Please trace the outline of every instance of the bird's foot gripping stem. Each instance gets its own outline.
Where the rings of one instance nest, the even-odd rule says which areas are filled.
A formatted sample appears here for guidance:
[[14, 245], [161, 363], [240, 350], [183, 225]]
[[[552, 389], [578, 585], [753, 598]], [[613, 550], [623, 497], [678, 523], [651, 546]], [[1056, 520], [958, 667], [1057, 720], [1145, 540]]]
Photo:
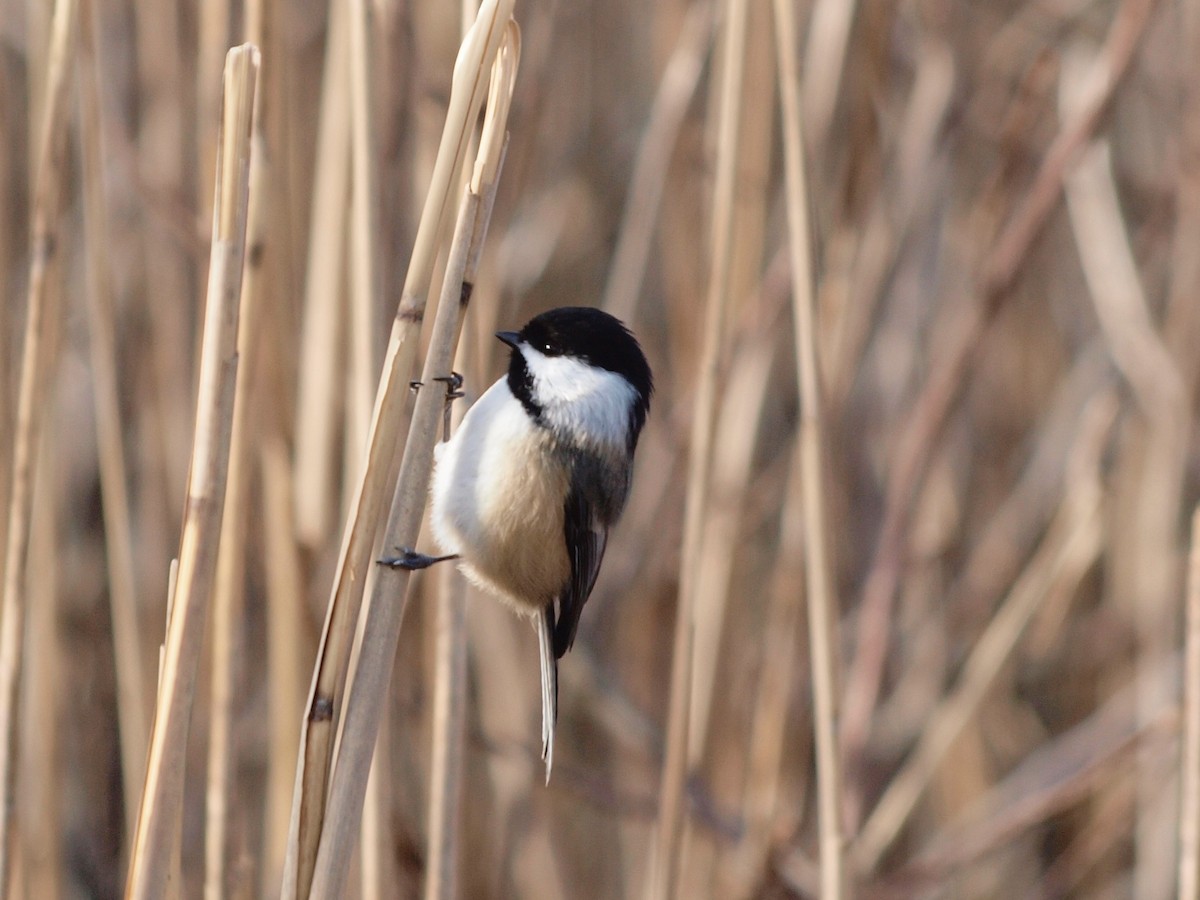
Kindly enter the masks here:
[[460, 373], [452, 372], [447, 376], [434, 377], [434, 381], [446, 383], [446, 393], [443, 414], [443, 442], [448, 441], [450, 436], [452, 401], [463, 397], [462, 387], [464, 379]]
[[419, 553], [410, 548], [404, 547], [397, 547], [398, 555], [379, 558], [378, 564], [390, 567], [411, 570], [425, 569], [439, 562], [454, 560], [459, 558], [458, 554], [453, 554], [441, 556], [431, 556]]

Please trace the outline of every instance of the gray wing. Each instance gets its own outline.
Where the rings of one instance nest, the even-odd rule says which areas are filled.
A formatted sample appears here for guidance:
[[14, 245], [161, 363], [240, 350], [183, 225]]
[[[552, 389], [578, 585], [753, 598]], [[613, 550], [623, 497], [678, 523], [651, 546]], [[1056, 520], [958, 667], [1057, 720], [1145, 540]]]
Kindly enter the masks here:
[[564, 535], [571, 571], [570, 577], [559, 598], [557, 621], [554, 626], [553, 639], [555, 658], [561, 658], [571, 647], [575, 637], [581, 612], [594, 587], [605, 552], [609, 528], [601, 523], [592, 504], [578, 485], [573, 485], [565, 502]]

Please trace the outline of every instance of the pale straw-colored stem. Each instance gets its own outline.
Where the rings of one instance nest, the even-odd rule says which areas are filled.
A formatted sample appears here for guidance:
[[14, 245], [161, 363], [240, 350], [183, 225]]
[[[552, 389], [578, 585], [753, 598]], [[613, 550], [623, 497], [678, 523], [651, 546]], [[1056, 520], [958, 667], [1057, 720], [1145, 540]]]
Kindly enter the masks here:
[[120, 407], [115, 313], [108, 260], [112, 251], [108, 239], [108, 204], [104, 188], [105, 158], [98, 85], [100, 78], [92, 0], [84, 0], [81, 9], [81, 58], [79, 66], [85, 243], [89, 275], [86, 295], [93, 396], [95, 408], [110, 608], [112, 617], [123, 791], [127, 832], [131, 836], [144, 771], [148, 735], [147, 694], [139, 636], [132, 529]]
[[169, 618], [155, 720], [126, 893], [127, 898], [160, 898], [167, 893], [173, 845], [178, 838], [183, 797], [188, 728], [207, 614], [215, 577], [228, 465], [238, 359], [237, 336], [248, 215], [251, 130], [260, 62], [257, 47], [245, 45], [230, 50], [226, 59], [223, 108], [216, 169], [211, 254], [193, 450], [180, 548], [178, 577]]
[[718, 113], [718, 141], [712, 215], [711, 266], [704, 313], [703, 340], [692, 421], [678, 603], [673, 644], [666, 745], [662, 771], [658, 820], [647, 873], [646, 896], [649, 900], [669, 900], [675, 895], [685, 808], [684, 790], [687, 774], [695, 620], [696, 578], [709, 502], [709, 483], [721, 350], [730, 300], [734, 214], [747, 18], [747, 0], [728, 0], [723, 23], [722, 75]]
[[341, 713], [342, 697], [350, 651], [361, 605], [362, 591], [385, 491], [392, 475], [397, 438], [407, 402], [408, 388], [438, 249], [437, 239], [452, 190], [457, 185], [468, 142], [485, 95], [488, 68], [497, 54], [515, 0], [488, 0], [462, 46], [456, 64], [446, 122], [385, 359], [377, 393], [364, 464], [351, 501], [308, 700], [297, 769], [282, 892], [283, 898], [308, 897], [321, 832], [335, 737]]
[[[433, 379], [448, 374], [471, 294], [494, 198], [518, 47], [515, 24], [509, 24], [509, 41], [503, 46], [496, 70], [505, 74], [493, 79], [492, 101], [483, 139], [480, 162], [489, 170], [482, 178], [480, 164], [462, 202], [422, 377], [425, 388], [419, 392], [384, 538], [385, 546], [414, 546], [425, 506], [433, 449], [441, 430], [444, 396]], [[400, 569], [380, 569], [364, 613], [363, 635], [347, 700], [343, 731], [349, 738], [340, 741], [310, 894], [316, 897], [341, 896], [380, 715], [387, 693], [405, 606], [410, 573]]]
[[837, 625], [839, 609], [832, 579], [825, 494], [828, 482], [824, 461], [824, 400], [819, 377], [812, 254], [796, 43], [795, 5], [789, 0], [774, 0], [783, 135], [797, 371], [800, 399], [799, 462], [801, 472], [806, 550], [805, 562], [818, 795], [818, 818], [822, 898], [834, 900], [852, 895], [844, 861], [845, 840], [842, 825], [843, 782], [837, 723], [838, 657]]
[[55, 6], [37, 155], [37, 172], [33, 198], [30, 270], [11, 462], [12, 466], [0, 611], [0, 894], [7, 895], [14, 869], [16, 826], [14, 820], [20, 714], [19, 705], [27, 597], [28, 558], [38, 449], [46, 408], [46, 388], [52, 367], [51, 351], [59, 321], [55, 293], [47, 284], [60, 257], [60, 201], [65, 173], [69, 91], [78, 15], [75, 0], [59, 0]]

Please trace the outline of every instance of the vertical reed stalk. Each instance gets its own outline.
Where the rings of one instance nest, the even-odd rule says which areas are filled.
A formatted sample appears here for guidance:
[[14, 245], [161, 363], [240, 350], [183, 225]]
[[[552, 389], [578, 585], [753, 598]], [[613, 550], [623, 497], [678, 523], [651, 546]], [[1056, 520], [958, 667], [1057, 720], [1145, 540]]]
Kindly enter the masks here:
[[216, 170], [212, 241], [193, 455], [179, 556], [179, 572], [170, 615], [146, 779], [138, 821], [126, 895], [129, 900], [163, 897], [168, 889], [171, 849], [179, 833], [188, 728], [205, 624], [215, 575], [228, 467], [238, 358], [236, 345], [247, 227], [252, 123], [260, 61], [258, 50], [250, 44], [228, 51], [224, 79], [224, 96]]
[[456, 62], [450, 103], [434, 170], [418, 229], [376, 396], [365, 462], [351, 501], [308, 701], [295, 787], [282, 894], [285, 899], [308, 897], [322, 826], [335, 737], [339, 723], [346, 672], [361, 605], [362, 591], [385, 489], [394, 468], [393, 459], [438, 248], [437, 241], [447, 205], [465, 158], [467, 144], [485, 94], [485, 71], [497, 54], [515, 0], [490, 0], [484, 4]]
[[806, 579], [818, 789], [818, 816], [822, 897], [831, 900], [851, 896], [852, 889], [846, 878], [842, 822], [843, 786], [837, 723], [837, 680], [839, 668], [837, 630], [839, 610], [831, 573], [828, 518], [825, 495], [828, 482], [823, 458], [825, 439], [823, 399], [819, 375], [809, 206], [796, 47], [798, 37], [794, 4], [786, 0], [774, 0], [783, 135], [797, 371], [800, 399], [799, 461], [801, 473], [806, 544]]
[[26, 322], [18, 387], [0, 613], [0, 895], [8, 896], [15, 863], [17, 825], [15, 821], [21, 686], [31, 523], [39, 441], [47, 405], [44, 401], [53, 368], [51, 354], [58, 326], [57, 297], [48, 284], [58, 263], [60, 248], [60, 205], [65, 177], [68, 104], [77, 22], [77, 7], [74, 0], [58, 0], [54, 8], [42, 119], [38, 134], [36, 179], [33, 197], [30, 270], [26, 304]]
[[337, 0], [329, 6], [326, 47], [323, 72], [304, 296], [300, 356], [294, 467], [297, 536], [304, 546], [320, 547], [327, 538], [334, 501], [332, 461], [338, 432], [334, 425], [338, 401], [338, 352], [340, 329], [339, 300], [343, 294], [344, 238], [350, 183], [350, 108], [347, 100], [349, 75], [346, 4]]
[[[424, 510], [434, 446], [440, 434], [444, 396], [433, 379], [449, 373], [471, 294], [495, 196], [505, 140], [505, 128], [519, 53], [519, 35], [511, 19], [501, 33], [504, 39], [495, 56], [487, 114], [474, 173], [462, 201], [422, 376], [426, 388], [419, 391], [384, 538], [384, 546], [415, 546]], [[329, 802], [313, 877], [313, 896], [340, 896], [363, 795], [380, 712], [386, 697], [405, 605], [410, 572], [388, 568], [379, 570], [364, 616], [363, 634], [346, 706], [343, 732], [354, 739], [343, 739], [331, 782]]]
[[703, 341], [692, 422], [683, 541], [670, 687], [667, 730], [658, 818], [649, 864], [646, 894], [648, 900], [672, 900], [678, 876], [680, 839], [683, 827], [692, 676], [695, 615], [696, 578], [709, 502], [709, 482], [720, 359], [727, 315], [732, 264], [734, 200], [735, 199], [748, 0], [728, 0], [723, 23], [722, 70], [718, 116], [718, 142], [712, 212], [712, 259], [703, 320]]
[[270, 636], [267, 648], [269, 723], [268, 777], [263, 842], [261, 896], [278, 896], [287, 844], [292, 790], [299, 736], [300, 717], [304, 702], [302, 658], [308, 645], [301, 562], [290, 528], [295, 520], [291, 495], [293, 481], [286, 446], [280, 434], [266, 437], [260, 449], [263, 479], [267, 630]]
[[1183, 729], [1180, 758], [1181, 780], [1181, 806], [1179, 824], [1179, 848], [1178, 897], [1182, 900], [1196, 900], [1200, 895], [1200, 505], [1193, 511], [1185, 612], [1184, 668], [1183, 687]]
[[132, 529], [119, 397], [116, 321], [109, 264], [111, 249], [108, 239], [108, 204], [104, 189], [105, 149], [101, 117], [100, 74], [93, 0], [84, 0], [81, 7], [80, 109], [85, 243], [88, 267], [87, 308], [93, 395], [95, 408], [115, 667], [127, 838], [132, 839], [135, 812], [145, 771], [145, 754], [148, 741], [147, 692], [139, 633]]

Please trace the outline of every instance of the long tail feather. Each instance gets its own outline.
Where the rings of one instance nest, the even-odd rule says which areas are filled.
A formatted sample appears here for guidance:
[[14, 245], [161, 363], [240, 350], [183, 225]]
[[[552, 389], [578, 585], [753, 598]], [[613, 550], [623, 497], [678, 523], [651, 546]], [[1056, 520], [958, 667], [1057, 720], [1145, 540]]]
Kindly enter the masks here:
[[541, 675], [542, 719], [542, 755], [546, 768], [546, 783], [549, 783], [553, 761], [554, 738], [557, 715], [557, 661], [553, 648], [554, 614], [553, 606], [549, 606], [537, 620]]

